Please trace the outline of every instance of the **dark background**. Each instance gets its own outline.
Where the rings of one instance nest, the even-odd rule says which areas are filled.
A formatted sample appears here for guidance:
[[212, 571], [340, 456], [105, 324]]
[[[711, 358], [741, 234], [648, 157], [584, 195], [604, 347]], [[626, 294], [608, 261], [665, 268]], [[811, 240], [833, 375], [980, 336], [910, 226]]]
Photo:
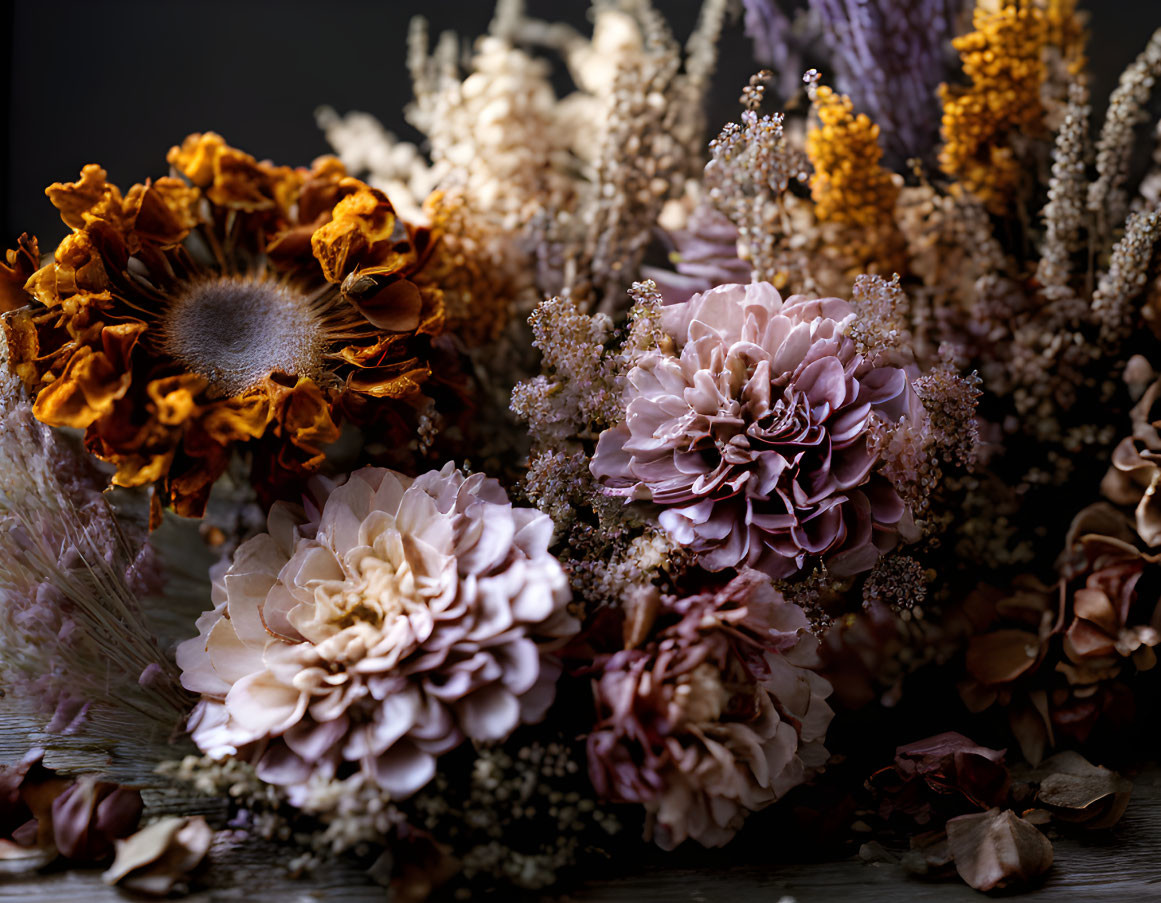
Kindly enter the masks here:
[[[0, 44], [8, 43], [3, 115], [9, 134], [0, 156], [3, 196], [0, 206], [0, 248], [11, 247], [22, 230], [39, 235], [42, 249], [51, 249], [67, 231], [43, 194], [48, 183], [75, 180], [82, 165], [98, 161], [120, 187], [166, 172], [165, 151], [191, 131], [216, 130], [236, 147], [279, 163], [302, 165], [329, 149], [312, 116], [318, 105], [373, 113], [399, 136], [412, 141], [419, 137], [402, 119], [412, 93], [405, 65], [407, 25], [413, 14], [426, 16], [433, 36], [445, 28], [472, 38], [486, 30], [494, 5], [488, 0], [132, 0], [21, 0], [0, 4]], [[1081, 0], [1091, 12], [1089, 53], [1095, 74], [1093, 96], [1099, 112], [1118, 76], [1161, 22], [1159, 0]], [[738, 91], [756, 67], [739, 19], [727, 29], [708, 119], [712, 130], [736, 115]], [[584, 0], [530, 0], [530, 13], [585, 26], [589, 3]], [[700, 4], [699, 0], [654, 0], [682, 41], [692, 30]]]

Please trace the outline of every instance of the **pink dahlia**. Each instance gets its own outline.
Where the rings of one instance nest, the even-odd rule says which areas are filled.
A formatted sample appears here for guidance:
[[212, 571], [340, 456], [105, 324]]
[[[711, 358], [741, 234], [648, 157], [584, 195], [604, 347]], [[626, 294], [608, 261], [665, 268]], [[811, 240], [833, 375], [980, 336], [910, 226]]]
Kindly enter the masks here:
[[644, 805], [648, 815], [647, 832], [660, 847], [670, 850], [689, 838], [709, 847], [728, 843], [749, 814], [774, 802], [824, 764], [828, 756], [823, 743], [833, 713], [825, 701], [831, 687], [817, 672], [817, 645], [802, 609], [782, 598], [764, 575], [746, 569], [721, 589], [686, 598], [660, 597], [646, 605], [656, 613], [657, 628], [650, 643], [597, 659], [598, 677], [594, 685], [599, 720], [588, 739], [589, 773], [600, 796]]
[[479, 474], [465, 478], [450, 465], [412, 480], [382, 468], [364, 468], [338, 486], [324, 486], [317, 508], [274, 507], [265, 532], [240, 545], [230, 565], [214, 575], [213, 608], [198, 619], [199, 634], [177, 650], [185, 687], [203, 695], [191, 719], [192, 739], [211, 756], [239, 755], [254, 761], [262, 779], [295, 789], [314, 774], [334, 775], [347, 763], [356, 763], [395, 798], [420, 789], [434, 774], [436, 757], [468, 738], [481, 741], [501, 740], [519, 724], [542, 719], [553, 698], [559, 668], [550, 650], [578, 627], [565, 609], [570, 595], [562, 569], [548, 551], [553, 525], [541, 512], [512, 506], [500, 484]]
[[907, 372], [900, 366], [878, 365], [863, 357], [844, 330], [855, 314], [848, 303], [836, 298], [811, 299], [796, 295], [784, 301], [772, 285], [723, 285], [663, 310], [663, 325], [677, 349], [656, 350], [643, 357], [628, 376], [626, 422], [602, 433], [590, 468], [611, 494], [660, 505], [660, 523], [676, 541], [695, 551], [705, 569], [717, 570], [748, 565], [781, 579], [802, 570], [808, 558], [822, 557], [833, 574], [850, 575], [870, 568], [881, 554], [913, 529], [911, 517], [894, 485], [875, 470], [879, 459], [868, 443], [877, 425], [894, 426], [907, 417], [918, 427], [925, 415]]

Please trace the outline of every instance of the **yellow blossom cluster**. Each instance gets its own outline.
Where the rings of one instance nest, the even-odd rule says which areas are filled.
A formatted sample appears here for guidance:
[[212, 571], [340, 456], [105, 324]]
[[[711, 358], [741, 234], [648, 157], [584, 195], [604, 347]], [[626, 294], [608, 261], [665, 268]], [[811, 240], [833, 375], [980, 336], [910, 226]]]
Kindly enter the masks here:
[[1077, 10], [1077, 0], [1040, 0], [1045, 11], [1048, 31], [1047, 42], [1050, 47], [1058, 48], [1062, 58], [1066, 63], [1069, 71], [1074, 74], [1084, 71], [1087, 62], [1083, 52], [1087, 34], [1083, 20]]
[[879, 127], [864, 114], [854, 115], [851, 99], [824, 85], [812, 90], [812, 108], [819, 122], [807, 132], [806, 150], [814, 171], [810, 184], [817, 217], [820, 221], [874, 227], [891, 221], [900, 188], [891, 173], [879, 164], [883, 153], [878, 141]]
[[1020, 180], [1023, 166], [1012, 140], [1044, 129], [1040, 90], [1046, 71], [1042, 55], [1051, 35], [1049, 16], [1041, 7], [1004, 5], [1000, 9], [981, 1], [973, 15], [973, 31], [952, 41], [970, 84], [962, 89], [941, 85], [943, 147], [940, 154], [940, 168], [981, 199], [992, 213], [1004, 214]]

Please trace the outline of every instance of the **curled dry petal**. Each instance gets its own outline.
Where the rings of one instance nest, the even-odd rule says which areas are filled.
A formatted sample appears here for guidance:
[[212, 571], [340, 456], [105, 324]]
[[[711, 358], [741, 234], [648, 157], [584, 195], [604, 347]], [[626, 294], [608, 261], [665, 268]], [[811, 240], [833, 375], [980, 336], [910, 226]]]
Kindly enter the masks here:
[[976, 890], [985, 891], [1025, 883], [1047, 871], [1053, 863], [1052, 844], [1036, 827], [1010, 810], [991, 809], [987, 812], [960, 816], [949, 820], [947, 824], [948, 845], [958, 873], [964, 881]]
[[1130, 780], [1108, 769], [1093, 764], [1074, 751], [1066, 751], [1051, 757], [1026, 776], [1028, 780], [1039, 783], [1036, 795], [1037, 802], [1047, 808], [1057, 819], [1081, 824], [1090, 829], [1101, 829], [1113, 826], [1125, 812], [1134, 786]]
[[114, 863], [101, 875], [105, 882], [138, 893], [159, 897], [168, 895], [187, 879], [190, 873], [200, 865], [209, 850], [214, 833], [202, 816], [168, 816], [117, 842]]

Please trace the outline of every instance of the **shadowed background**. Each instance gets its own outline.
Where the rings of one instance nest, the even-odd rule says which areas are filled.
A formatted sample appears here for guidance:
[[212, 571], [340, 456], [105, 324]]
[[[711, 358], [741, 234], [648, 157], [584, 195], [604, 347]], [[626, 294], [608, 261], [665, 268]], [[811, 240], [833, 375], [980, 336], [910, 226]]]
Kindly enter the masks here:
[[[276, 3], [253, 0], [18, 0], [0, 7], [9, 19], [8, 89], [4, 99], [8, 139], [0, 159], [4, 183], [0, 240], [10, 248], [23, 230], [39, 236], [42, 250], [50, 250], [67, 231], [43, 193], [48, 183], [74, 180], [85, 163], [99, 162], [119, 186], [166, 174], [165, 152], [191, 131], [215, 130], [236, 147], [280, 164], [303, 165], [329, 149], [312, 116], [319, 105], [370, 112], [404, 140], [420, 137], [404, 122], [403, 109], [412, 97], [405, 61], [408, 20], [418, 13], [428, 18], [432, 35], [448, 28], [471, 38], [484, 32], [492, 16], [491, 0], [280, 0]], [[1119, 74], [1161, 22], [1161, 3], [1151, 0], [1081, 0], [1091, 14], [1089, 51], [1094, 73], [1093, 96], [1098, 116]], [[713, 132], [736, 115], [738, 90], [757, 67], [738, 15], [723, 36], [719, 68], [707, 121]], [[587, 31], [587, 0], [529, 0], [530, 15], [567, 21]], [[696, 0], [654, 0], [682, 41], [692, 29], [701, 3]]]

